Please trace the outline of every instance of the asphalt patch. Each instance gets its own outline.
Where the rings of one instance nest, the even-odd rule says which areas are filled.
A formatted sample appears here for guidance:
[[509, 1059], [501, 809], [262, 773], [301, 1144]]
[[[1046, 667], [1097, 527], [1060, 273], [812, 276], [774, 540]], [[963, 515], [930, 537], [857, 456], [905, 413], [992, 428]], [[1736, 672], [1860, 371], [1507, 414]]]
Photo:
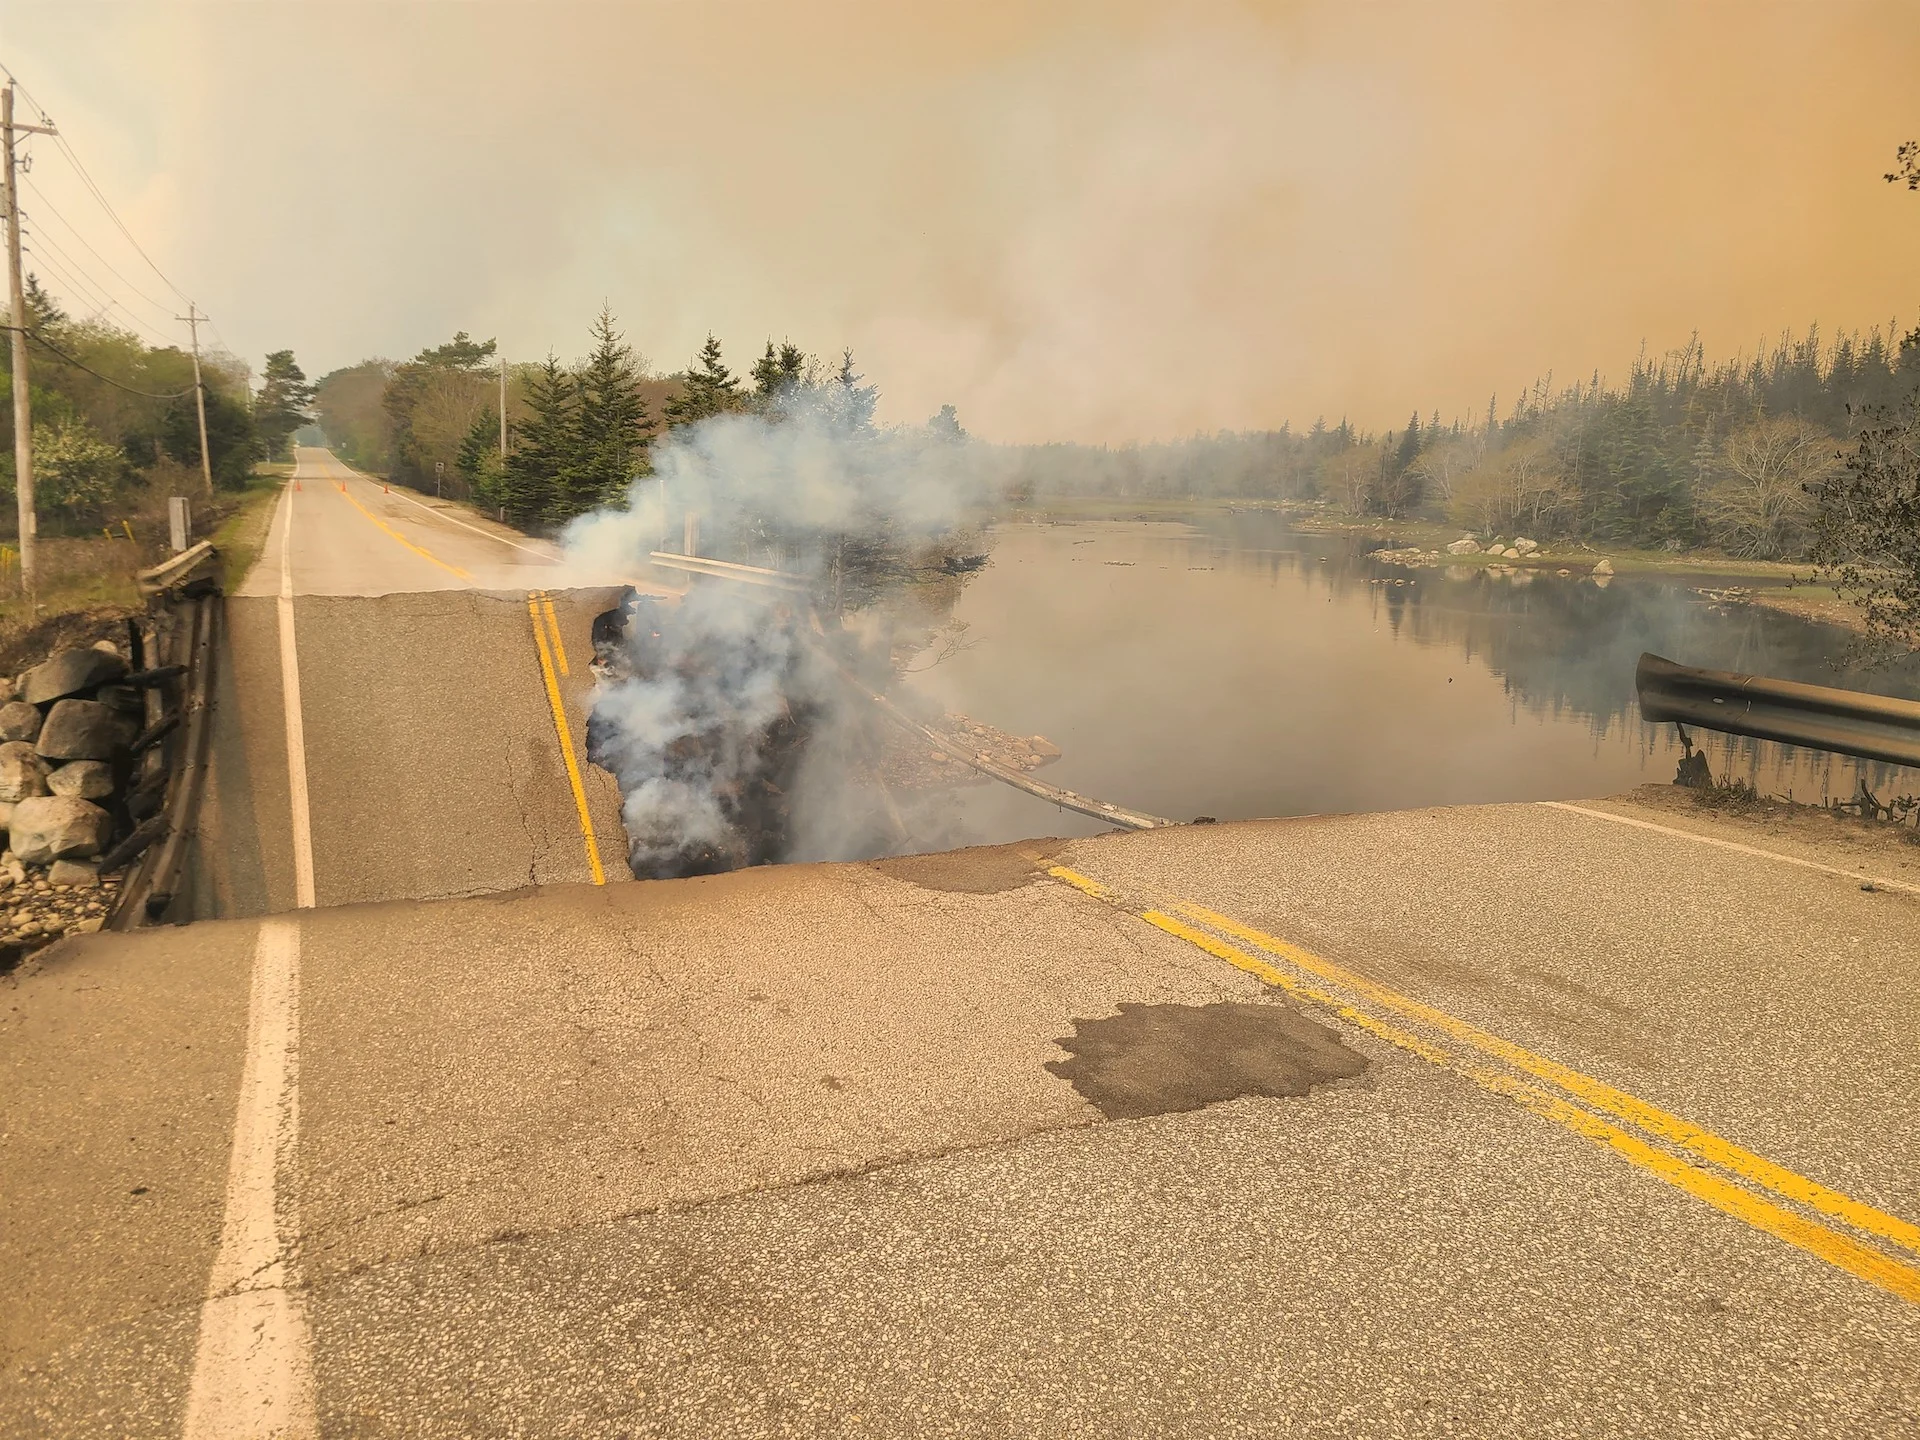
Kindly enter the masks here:
[[1338, 1033], [1282, 1003], [1224, 1002], [1202, 1005], [1120, 1003], [1117, 1016], [1074, 1021], [1075, 1034], [1055, 1041], [1071, 1058], [1047, 1062], [1045, 1068], [1064, 1079], [1108, 1119], [1126, 1119], [1188, 1111], [1244, 1096], [1295, 1097], [1307, 1095], [1315, 1086], [1360, 1075], [1368, 1061], [1346, 1045]]
[[1031, 841], [1019, 846], [978, 847], [951, 852], [904, 856], [869, 862], [878, 872], [925, 889], [951, 893], [996, 894], [1021, 888], [1043, 877], [1035, 858], [1046, 851], [1036, 851]]

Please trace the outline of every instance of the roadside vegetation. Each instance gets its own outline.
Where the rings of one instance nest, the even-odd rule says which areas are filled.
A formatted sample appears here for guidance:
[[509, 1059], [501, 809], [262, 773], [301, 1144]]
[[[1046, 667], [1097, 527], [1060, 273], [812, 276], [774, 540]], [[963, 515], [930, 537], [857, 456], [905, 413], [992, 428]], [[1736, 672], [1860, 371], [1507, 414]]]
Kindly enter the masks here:
[[[312, 390], [289, 350], [267, 355], [256, 390], [249, 365], [223, 352], [202, 353], [211, 489], [202, 467], [191, 354], [176, 346], [150, 346], [136, 334], [100, 319], [71, 316], [30, 276], [27, 282], [38, 564], [36, 595], [21, 593], [12, 409], [0, 406], [0, 639], [29, 631], [51, 616], [84, 611], [103, 617], [135, 607], [134, 573], [169, 553], [168, 499], [187, 497], [196, 538], [213, 537], [232, 516], [270, 503], [295, 429], [306, 423]], [[11, 390], [10, 347], [0, 345], [0, 387]]]
[[[361, 469], [424, 491], [471, 502], [526, 530], [554, 532], [578, 516], [622, 499], [633, 481], [652, 474], [652, 444], [667, 432], [731, 412], [769, 416], [831, 402], [855, 430], [872, 429], [878, 389], [864, 384], [848, 351], [834, 364], [771, 338], [744, 376], [727, 365], [720, 341], [711, 334], [685, 368], [662, 376], [625, 341], [611, 312], [604, 308], [589, 326], [590, 349], [584, 359], [567, 364], [551, 353], [543, 361], [505, 366], [506, 450], [501, 452], [501, 372], [495, 340], [475, 341], [464, 331], [402, 363], [374, 358], [323, 376], [316, 386], [317, 424], [337, 453]], [[929, 423], [963, 439], [951, 406]]]

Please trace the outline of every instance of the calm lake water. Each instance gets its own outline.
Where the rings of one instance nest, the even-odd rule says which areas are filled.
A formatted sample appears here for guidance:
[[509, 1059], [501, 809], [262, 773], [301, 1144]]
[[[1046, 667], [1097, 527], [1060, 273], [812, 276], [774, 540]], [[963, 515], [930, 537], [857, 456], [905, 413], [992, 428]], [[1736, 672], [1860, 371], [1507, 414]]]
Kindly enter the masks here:
[[[1019, 734], [1046, 734], [1066, 752], [1043, 778], [1081, 793], [1173, 818], [1228, 819], [1600, 796], [1671, 778], [1682, 752], [1673, 726], [1644, 723], [1635, 704], [1633, 668], [1645, 649], [1679, 662], [1920, 697], [1910, 676], [1834, 670], [1845, 634], [1759, 607], [1719, 604], [1693, 588], [1727, 583], [1695, 576], [1616, 576], [1609, 585], [1552, 575], [1404, 569], [1368, 559], [1369, 541], [1294, 533], [1278, 515], [1207, 515], [1192, 523], [1102, 522], [1006, 525], [996, 532], [991, 565], [972, 580], [957, 609], [974, 646], [910, 680], [926, 699]], [[1714, 771], [1802, 801], [1852, 794], [1862, 773], [1881, 795], [1920, 792], [1920, 774], [1777, 745], [1700, 733]], [[1091, 833], [1103, 827], [1001, 785], [966, 790], [952, 844]]]

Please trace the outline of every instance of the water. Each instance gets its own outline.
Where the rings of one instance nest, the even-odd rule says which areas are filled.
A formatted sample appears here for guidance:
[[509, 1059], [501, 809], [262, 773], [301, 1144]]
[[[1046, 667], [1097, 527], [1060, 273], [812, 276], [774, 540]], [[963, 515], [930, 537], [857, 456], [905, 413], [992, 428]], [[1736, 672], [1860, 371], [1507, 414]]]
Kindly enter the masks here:
[[[1684, 663], [1920, 697], [1920, 686], [1896, 673], [1835, 670], [1846, 633], [1760, 607], [1716, 603], [1693, 588], [1722, 582], [1681, 576], [1617, 576], [1604, 588], [1583, 577], [1403, 569], [1367, 558], [1372, 542], [1296, 533], [1274, 514], [1217, 514], [1186, 523], [1108, 522], [1006, 525], [996, 532], [991, 565], [972, 580], [957, 608], [974, 645], [909, 682], [930, 701], [1020, 734], [1046, 734], [1066, 752], [1042, 777], [1065, 788], [1174, 819], [1227, 819], [1601, 796], [1672, 778], [1682, 751], [1674, 727], [1641, 721], [1632, 685], [1635, 663], [1645, 649]], [[1716, 775], [1805, 802], [1851, 795], [1863, 774], [1881, 797], [1920, 792], [1920, 774], [1743, 738], [1697, 733]], [[961, 801], [965, 838], [981, 843], [1103, 828], [1001, 785], [970, 788]]]

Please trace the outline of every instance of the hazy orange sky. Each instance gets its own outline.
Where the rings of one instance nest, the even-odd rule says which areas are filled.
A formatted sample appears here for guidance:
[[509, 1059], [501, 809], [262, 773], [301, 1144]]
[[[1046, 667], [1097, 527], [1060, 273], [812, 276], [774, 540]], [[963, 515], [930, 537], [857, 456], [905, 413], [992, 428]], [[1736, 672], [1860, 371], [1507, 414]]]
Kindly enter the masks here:
[[[970, 428], [993, 439], [1125, 439], [1338, 418], [1395, 426], [1413, 409], [1472, 415], [1542, 375], [1620, 374], [1642, 344], [1665, 351], [1697, 331], [1718, 356], [1818, 318], [1828, 329], [1914, 320], [1920, 197], [1881, 182], [1898, 141], [1920, 134], [1920, 6], [1891, 3], [1192, 3], [400, 3], [0, 3], [0, 57], [55, 119], [156, 261], [257, 368], [263, 351], [291, 345], [311, 375], [372, 355], [405, 356], [464, 327], [522, 357], [578, 354], [603, 296], [657, 369], [680, 367], [711, 327], [741, 367], [770, 335], [825, 354], [848, 344], [883, 392], [883, 418], [914, 421], [951, 402]], [[172, 305], [45, 141], [36, 141], [28, 220], [96, 283], [169, 338], [184, 331], [131, 289]], [[58, 211], [99, 250], [91, 256], [49, 212]]]

